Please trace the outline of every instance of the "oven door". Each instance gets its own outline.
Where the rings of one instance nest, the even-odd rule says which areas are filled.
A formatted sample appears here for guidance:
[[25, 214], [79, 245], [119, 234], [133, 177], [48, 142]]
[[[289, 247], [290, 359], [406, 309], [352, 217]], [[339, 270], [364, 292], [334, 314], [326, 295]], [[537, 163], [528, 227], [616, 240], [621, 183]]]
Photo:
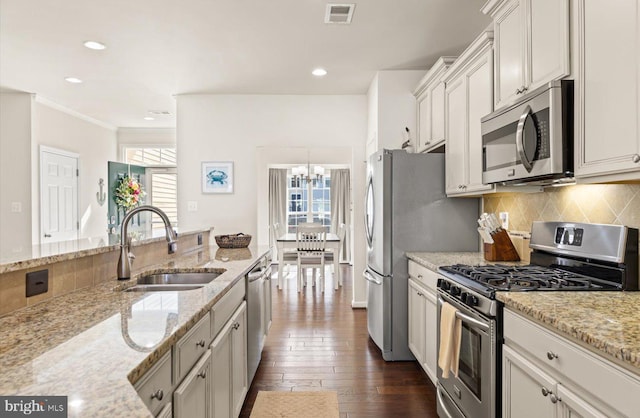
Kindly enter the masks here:
[[497, 376], [497, 324], [495, 319], [487, 318], [452, 298], [443, 291], [438, 291], [438, 353], [440, 345], [440, 317], [443, 300], [458, 308], [458, 318], [461, 319], [462, 333], [459, 362], [459, 372], [457, 378], [451, 372], [448, 378], [443, 378], [441, 368], [437, 371], [439, 390], [444, 393], [438, 393], [438, 410], [442, 417], [456, 418], [460, 416], [477, 418], [494, 417], [498, 406], [496, 404]]

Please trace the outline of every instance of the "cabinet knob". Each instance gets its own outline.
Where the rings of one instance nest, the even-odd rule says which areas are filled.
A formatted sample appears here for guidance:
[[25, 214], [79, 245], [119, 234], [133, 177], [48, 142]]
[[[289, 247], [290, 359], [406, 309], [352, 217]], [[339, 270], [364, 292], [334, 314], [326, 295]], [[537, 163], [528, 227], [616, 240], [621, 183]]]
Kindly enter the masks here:
[[556, 403], [560, 401], [561, 399], [556, 396], [556, 395], [552, 393], [551, 392], [550, 397], [551, 402], [555, 404]]
[[639, 163], [640, 161], [640, 155], [638, 154], [634, 154], [632, 158], [632, 161], [635, 163]]
[[151, 394], [151, 398], [154, 399], [154, 398], [160, 401], [163, 399], [164, 394], [162, 389], [159, 389]]
[[548, 396], [548, 395], [552, 392], [547, 389], [548, 388], [542, 387], [541, 390], [541, 392], [544, 397]]
[[423, 277], [423, 276], [419, 274], [418, 273], [417, 278], [422, 279]]
[[233, 329], [236, 330], [238, 330], [240, 326], [241, 325], [237, 322], [236, 321], [233, 325]]
[[553, 360], [558, 358], [558, 355], [552, 352], [553, 351], [548, 351], [550, 352], [547, 352], [547, 357], [549, 360]]
[[523, 86], [521, 90], [521, 93], [523, 93], [527, 91], [528, 91], [528, 87], [524, 86]]
[[417, 292], [418, 297], [419, 296], [423, 296], [423, 293], [419, 292]]
[[197, 376], [202, 378], [206, 378], [206, 370], [202, 370]]
[[205, 340], [201, 340], [197, 342], [196, 345], [202, 347], [206, 346], [205, 345]]

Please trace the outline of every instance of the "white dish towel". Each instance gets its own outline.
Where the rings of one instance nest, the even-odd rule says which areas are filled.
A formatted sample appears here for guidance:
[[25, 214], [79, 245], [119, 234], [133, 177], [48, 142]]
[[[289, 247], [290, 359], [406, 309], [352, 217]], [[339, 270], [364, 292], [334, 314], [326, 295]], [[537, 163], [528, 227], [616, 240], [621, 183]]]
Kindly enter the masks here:
[[458, 369], [461, 340], [461, 333], [462, 329], [461, 320], [456, 317], [457, 308], [447, 302], [443, 302], [441, 310], [440, 327], [440, 344], [438, 358], [438, 366], [442, 369], [442, 373], [443, 378], [448, 378], [450, 370], [458, 378]]

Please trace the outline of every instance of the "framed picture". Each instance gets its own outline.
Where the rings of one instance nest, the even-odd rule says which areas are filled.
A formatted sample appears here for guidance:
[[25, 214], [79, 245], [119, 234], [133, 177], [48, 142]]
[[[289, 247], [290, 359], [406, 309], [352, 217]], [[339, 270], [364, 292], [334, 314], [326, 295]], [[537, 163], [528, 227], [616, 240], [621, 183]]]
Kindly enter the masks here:
[[202, 193], [233, 193], [233, 162], [202, 162]]

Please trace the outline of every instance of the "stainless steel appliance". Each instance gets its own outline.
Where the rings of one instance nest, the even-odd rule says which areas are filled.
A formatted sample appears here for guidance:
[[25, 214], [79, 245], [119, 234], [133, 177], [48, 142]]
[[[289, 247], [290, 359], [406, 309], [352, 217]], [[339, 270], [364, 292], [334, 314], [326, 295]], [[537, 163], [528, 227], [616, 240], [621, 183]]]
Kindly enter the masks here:
[[550, 222], [533, 222], [530, 245], [533, 250], [530, 264], [525, 266], [491, 265], [476, 266], [462, 265], [443, 266], [439, 270], [442, 276], [438, 281], [438, 324], [443, 301], [452, 304], [458, 309], [457, 317], [461, 319], [462, 335], [458, 377], [451, 375], [446, 379], [442, 377], [442, 370], [438, 370], [437, 405], [439, 417], [464, 418], [500, 417], [502, 318], [502, 305], [495, 298], [496, 292], [505, 291], [607, 291], [638, 290], [638, 229], [615, 225]]
[[477, 251], [479, 245], [475, 223], [478, 215], [479, 203], [477, 199], [448, 199], [445, 193], [444, 154], [410, 154], [403, 150], [383, 150], [371, 156], [366, 190], [365, 227], [367, 244], [367, 268], [363, 275], [368, 282], [367, 314], [369, 335], [381, 350], [383, 358], [388, 361], [415, 359], [408, 348], [408, 279], [406, 251]]
[[266, 313], [265, 300], [265, 281], [268, 281], [270, 276], [270, 263], [268, 257], [265, 256], [258, 261], [247, 275], [247, 364], [248, 382], [251, 383], [259, 365], [264, 342], [265, 332], [265, 322], [264, 317]]
[[562, 80], [552, 82], [529, 93], [512, 105], [487, 115], [481, 119], [481, 130], [483, 146], [483, 184], [500, 183], [507, 184], [530, 183], [545, 184], [564, 181], [573, 177], [573, 80]]

